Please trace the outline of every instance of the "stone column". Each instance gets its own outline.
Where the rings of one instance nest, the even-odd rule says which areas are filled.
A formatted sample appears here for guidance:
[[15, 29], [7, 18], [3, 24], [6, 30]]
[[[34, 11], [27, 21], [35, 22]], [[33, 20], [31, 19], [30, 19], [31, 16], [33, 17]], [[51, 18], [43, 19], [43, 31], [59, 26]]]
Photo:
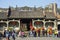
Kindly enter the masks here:
[[7, 29], [9, 26], [8, 27], [9, 24], [8, 25], [9, 22], [10, 21], [5, 22], [7, 23]]
[[34, 22], [36, 21], [32, 19], [32, 25], [36, 30], [36, 27], [34, 27]]
[[34, 20], [32, 18], [32, 26], [34, 26]]
[[57, 21], [55, 19], [54, 24], [54, 29], [57, 28]]
[[43, 22], [44, 24], [43, 25], [45, 29], [46, 30], [45, 22], [46, 23], [44, 18]]
[[44, 19], [43, 22], [44, 25], [43, 25], [45, 28], [45, 21]]
[[20, 20], [18, 21], [19, 25], [19, 30], [20, 28]]

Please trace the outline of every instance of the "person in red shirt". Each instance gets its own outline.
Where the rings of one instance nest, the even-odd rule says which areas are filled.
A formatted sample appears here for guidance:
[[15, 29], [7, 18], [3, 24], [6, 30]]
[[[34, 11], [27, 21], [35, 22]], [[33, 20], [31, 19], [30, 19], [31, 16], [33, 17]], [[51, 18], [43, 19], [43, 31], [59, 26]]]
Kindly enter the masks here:
[[42, 35], [45, 36], [45, 30], [43, 26], [42, 29]]

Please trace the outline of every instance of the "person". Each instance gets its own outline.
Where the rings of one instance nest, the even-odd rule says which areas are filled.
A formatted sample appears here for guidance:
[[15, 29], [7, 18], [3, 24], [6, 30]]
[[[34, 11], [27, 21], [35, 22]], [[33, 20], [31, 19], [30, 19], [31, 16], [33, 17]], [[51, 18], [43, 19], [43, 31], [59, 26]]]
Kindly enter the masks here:
[[38, 30], [38, 37], [40, 37], [40, 30]]
[[52, 36], [52, 30], [50, 30], [49, 33], [50, 36]]
[[37, 35], [37, 33], [35, 29], [33, 27], [32, 34], [33, 32], [33, 37], [36, 37]]
[[10, 31], [6, 30], [6, 40], [9, 40], [9, 32]]
[[6, 37], [6, 30], [4, 30], [4, 37]]
[[2, 40], [2, 33], [0, 33], [0, 40]]
[[20, 30], [18, 36], [21, 37], [21, 32]]
[[50, 29], [48, 27], [47, 31], [47, 35], [49, 38], [49, 33]]
[[43, 26], [42, 29], [42, 35], [45, 36], [45, 30]]
[[47, 37], [47, 30], [45, 30], [45, 34]]
[[48, 32], [48, 36], [52, 36], [52, 27], [49, 26], [47, 32]]
[[26, 36], [25, 35], [24, 31], [22, 31], [21, 34], [22, 37]]
[[35, 38], [37, 35], [36, 36], [36, 32], [37, 31], [33, 30], [33, 34]]
[[13, 40], [15, 40], [15, 31], [13, 29], [12, 34], [12, 36]]
[[58, 34], [58, 30], [56, 29], [55, 28], [54, 33], [54, 34], [56, 38]]
[[31, 29], [29, 32], [29, 36], [32, 37], [33, 35], [33, 33]]

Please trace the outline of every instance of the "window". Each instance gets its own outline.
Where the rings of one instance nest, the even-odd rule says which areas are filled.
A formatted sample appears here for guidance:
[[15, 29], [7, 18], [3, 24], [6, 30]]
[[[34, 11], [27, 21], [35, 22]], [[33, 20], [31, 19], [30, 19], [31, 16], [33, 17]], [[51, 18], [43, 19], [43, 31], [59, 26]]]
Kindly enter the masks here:
[[14, 21], [12, 21], [9, 23], [9, 27], [18, 27], [19, 25], [19, 23]]
[[34, 22], [34, 26], [38, 28], [38, 27], [42, 27], [43, 26], [43, 22], [39, 21], [35, 21], [37, 22]]
[[52, 22], [47, 22], [45, 25], [45, 27], [52, 26], [50, 27], [54, 27], [54, 23]]

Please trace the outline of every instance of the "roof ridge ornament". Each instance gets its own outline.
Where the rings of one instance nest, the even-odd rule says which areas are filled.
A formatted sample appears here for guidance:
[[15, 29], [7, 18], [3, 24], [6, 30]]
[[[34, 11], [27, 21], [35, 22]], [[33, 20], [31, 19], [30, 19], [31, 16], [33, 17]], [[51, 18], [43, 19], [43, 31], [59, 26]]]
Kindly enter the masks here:
[[9, 5], [8, 14], [8, 18], [11, 14], [11, 7]]
[[34, 11], [36, 11], [36, 5], [34, 5]]

